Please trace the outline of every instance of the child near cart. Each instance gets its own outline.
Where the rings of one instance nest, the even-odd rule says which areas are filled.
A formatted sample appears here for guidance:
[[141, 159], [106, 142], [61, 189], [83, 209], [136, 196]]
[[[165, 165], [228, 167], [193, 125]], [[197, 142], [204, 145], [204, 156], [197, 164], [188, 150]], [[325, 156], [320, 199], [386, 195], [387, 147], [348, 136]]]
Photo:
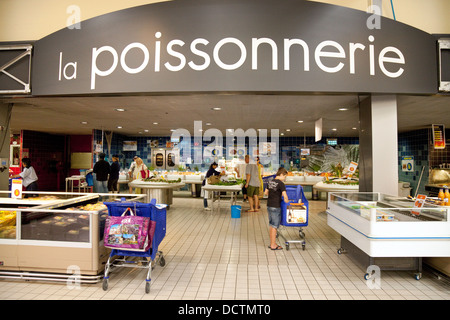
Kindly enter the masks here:
[[286, 177], [288, 173], [286, 169], [281, 167], [278, 170], [275, 178], [267, 183], [267, 188], [265, 191], [265, 196], [267, 196], [267, 206], [269, 221], [269, 231], [270, 243], [269, 248], [272, 250], [282, 250], [283, 248], [276, 243], [277, 233], [277, 229], [279, 228], [281, 221], [281, 204], [282, 198], [286, 203], [290, 203], [286, 192], [286, 188], [284, 182]]

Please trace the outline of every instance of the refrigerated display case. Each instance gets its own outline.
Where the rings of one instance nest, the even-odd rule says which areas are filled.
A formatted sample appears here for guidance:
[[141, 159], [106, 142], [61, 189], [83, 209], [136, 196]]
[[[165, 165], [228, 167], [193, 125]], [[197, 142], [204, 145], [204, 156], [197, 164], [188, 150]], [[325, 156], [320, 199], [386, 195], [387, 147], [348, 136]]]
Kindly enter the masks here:
[[[343, 193], [330, 193], [327, 211], [327, 224], [341, 235], [341, 246], [337, 253], [347, 252], [352, 254], [354, 258], [364, 266], [377, 265], [383, 270], [416, 270], [415, 279], [421, 279], [422, 257], [450, 257], [450, 207], [438, 206], [426, 203], [419, 207], [416, 202], [403, 197], [391, 196], [379, 193], [349, 192]], [[365, 273], [365, 278], [371, 276]]]
[[[38, 197], [24, 199], [0, 198], [0, 278], [13, 278], [43, 280], [66, 281], [75, 277], [81, 282], [92, 283], [100, 281], [105, 262], [109, 255], [109, 249], [104, 248], [103, 243], [104, 226], [107, 215], [107, 207], [99, 201], [99, 194], [59, 193], [38, 193]], [[146, 195], [111, 195], [110, 201], [121, 199], [140, 201], [144, 199]]]

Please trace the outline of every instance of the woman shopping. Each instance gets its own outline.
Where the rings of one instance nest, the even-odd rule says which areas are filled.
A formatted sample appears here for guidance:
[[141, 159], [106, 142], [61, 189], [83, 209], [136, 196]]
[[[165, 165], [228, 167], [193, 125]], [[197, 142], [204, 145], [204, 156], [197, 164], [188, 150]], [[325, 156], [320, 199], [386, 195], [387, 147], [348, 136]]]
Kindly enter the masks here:
[[[144, 178], [142, 175], [142, 171], [147, 171], [148, 169], [147, 167], [141, 158], [137, 157], [136, 159], [135, 157], [135, 167], [132, 173], [132, 179], [130, 182], [134, 181], [139, 179], [139, 180]], [[140, 188], [136, 188], [135, 191], [135, 193], [140, 193]]]
[[[25, 191], [37, 191], [38, 189], [37, 181], [38, 179], [37, 175], [34, 169], [31, 164], [31, 160], [28, 158], [24, 158], [23, 157], [22, 162], [24, 168], [23, 171], [19, 174], [12, 176], [12, 178], [16, 178], [21, 177], [23, 180], [23, 186], [25, 187]], [[24, 196], [26, 198], [30, 196], [36, 196], [34, 195], [28, 194]]]
[[[218, 166], [216, 162], [213, 162], [210, 166], [208, 171], [207, 172], [203, 181], [202, 186], [208, 185], [208, 178], [210, 178], [212, 176], [219, 176], [224, 174], [219, 172], [216, 169]], [[209, 192], [205, 190], [202, 187], [202, 191], [204, 200], [204, 209], [209, 211], [211, 210], [208, 206], [208, 202], [207, 200], [209, 196]]]
[[143, 178], [142, 173], [142, 171], [145, 171], [149, 169], [147, 167], [141, 158], [137, 157], [135, 160], [136, 165], [134, 171], [133, 169], [133, 174], [132, 179], [134, 180]]

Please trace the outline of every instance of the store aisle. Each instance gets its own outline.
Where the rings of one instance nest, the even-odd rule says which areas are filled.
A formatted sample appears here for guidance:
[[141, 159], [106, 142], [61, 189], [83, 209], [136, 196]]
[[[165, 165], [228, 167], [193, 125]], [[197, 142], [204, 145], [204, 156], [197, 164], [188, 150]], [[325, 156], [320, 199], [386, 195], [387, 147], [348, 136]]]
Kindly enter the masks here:
[[[127, 300], [206, 299], [248, 299], [287, 300], [296, 299], [319, 300], [450, 300], [450, 287], [425, 270], [421, 281], [414, 280], [412, 273], [407, 271], [381, 271], [381, 289], [370, 289], [363, 277], [364, 272], [345, 255], [338, 255], [336, 251], [339, 246], [339, 235], [326, 225], [325, 201], [310, 201], [309, 225], [304, 230], [306, 237], [306, 251], [301, 250], [301, 245], [291, 244], [290, 250], [271, 251], [268, 247], [268, 220], [264, 201], [260, 213], [242, 213], [240, 219], [231, 219], [230, 202], [221, 200], [221, 212], [202, 211], [203, 199], [183, 197], [176, 197], [168, 213], [167, 234], [160, 247], [165, 256], [166, 264], [164, 268], [157, 265], [153, 271], [151, 290], [149, 294], [144, 293], [145, 270], [124, 268], [115, 269], [111, 275], [108, 291], [103, 291], [101, 283], [69, 287], [64, 283], [27, 282], [16, 280], [0, 280], [0, 300], [29, 300], [33, 299], [68, 300]], [[298, 228], [286, 228], [283, 232], [287, 239], [295, 239], [298, 235]]]

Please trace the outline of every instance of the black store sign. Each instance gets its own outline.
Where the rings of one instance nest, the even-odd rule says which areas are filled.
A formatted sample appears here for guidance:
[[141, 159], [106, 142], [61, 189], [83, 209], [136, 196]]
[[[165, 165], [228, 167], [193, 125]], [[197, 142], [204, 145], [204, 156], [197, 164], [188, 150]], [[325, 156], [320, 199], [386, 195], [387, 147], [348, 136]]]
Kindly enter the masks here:
[[302, 92], [407, 93], [434, 94], [437, 90], [436, 43], [432, 36], [415, 28], [384, 18], [379, 19], [379, 28], [368, 28], [368, 19], [374, 18], [368, 13], [343, 7], [309, 1], [289, 0], [177, 0], [126, 9], [83, 21], [80, 29], [66, 28], [35, 42], [32, 75], [32, 95], [45, 95], [196, 92]]

